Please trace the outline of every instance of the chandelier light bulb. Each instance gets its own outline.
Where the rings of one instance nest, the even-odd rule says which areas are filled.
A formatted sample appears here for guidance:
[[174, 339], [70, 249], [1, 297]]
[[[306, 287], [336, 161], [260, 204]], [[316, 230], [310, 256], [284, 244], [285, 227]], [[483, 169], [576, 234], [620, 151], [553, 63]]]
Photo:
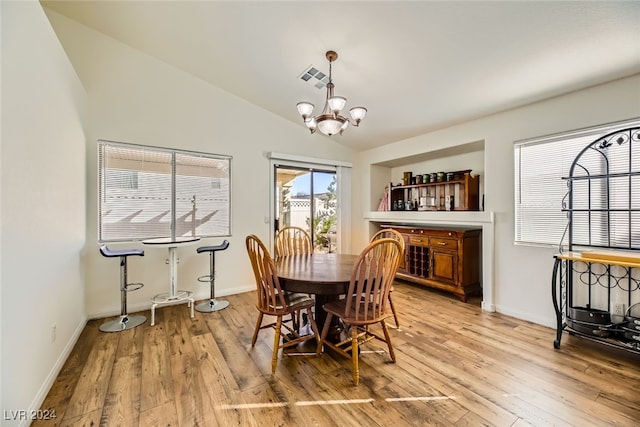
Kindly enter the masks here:
[[343, 109], [347, 102], [346, 98], [338, 96], [334, 96], [330, 98], [327, 100], [329, 107], [334, 115], [338, 115], [342, 109]]
[[313, 110], [314, 106], [314, 105], [308, 102], [298, 102], [297, 107], [298, 113], [302, 116], [303, 120], [307, 121], [306, 120], [311, 114]]
[[308, 128], [310, 130], [311, 134], [315, 133], [315, 132], [317, 128], [317, 122], [315, 118], [313, 117], [312, 117], [305, 120], [305, 124]]
[[366, 116], [367, 110], [366, 108], [362, 107], [354, 107], [350, 109], [350, 113], [353, 120], [357, 123], [359, 123]]
[[343, 123], [340, 119], [337, 119], [330, 116], [326, 117], [327, 116], [322, 116], [321, 120], [318, 121], [318, 129], [322, 133], [328, 136], [331, 136], [339, 133]]
[[341, 134], [346, 130], [350, 123], [349, 120], [345, 120], [343, 124], [340, 129], [339, 133]]

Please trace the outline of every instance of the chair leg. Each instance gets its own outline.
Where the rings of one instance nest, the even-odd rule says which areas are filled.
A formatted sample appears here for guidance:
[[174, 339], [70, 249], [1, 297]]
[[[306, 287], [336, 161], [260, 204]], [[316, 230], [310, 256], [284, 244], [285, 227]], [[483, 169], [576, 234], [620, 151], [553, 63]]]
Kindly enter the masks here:
[[258, 333], [260, 329], [263, 318], [263, 313], [259, 311], [257, 320], [256, 325], [252, 339], [252, 347], [254, 347], [257, 340]]
[[393, 302], [391, 293], [390, 291], [388, 295], [388, 299], [390, 306], [391, 310], [393, 314], [394, 319], [396, 326], [396, 328], [400, 328], [399, 322], [397, 314], [396, 309]]
[[390, 336], [387, 325], [386, 324], [384, 320], [382, 320], [381, 323], [384, 334], [388, 347], [391, 360], [395, 363], [396, 359], [394, 351], [392, 345]]
[[272, 373], [275, 373], [277, 364], [277, 359], [280, 346], [280, 341], [282, 322], [282, 316], [278, 316], [276, 322], [275, 332], [274, 337], [274, 345], [272, 357]]
[[351, 330], [351, 346], [352, 368], [352, 372], [354, 384], [357, 385], [359, 384], [359, 364], [358, 341], [358, 328], [352, 325]]

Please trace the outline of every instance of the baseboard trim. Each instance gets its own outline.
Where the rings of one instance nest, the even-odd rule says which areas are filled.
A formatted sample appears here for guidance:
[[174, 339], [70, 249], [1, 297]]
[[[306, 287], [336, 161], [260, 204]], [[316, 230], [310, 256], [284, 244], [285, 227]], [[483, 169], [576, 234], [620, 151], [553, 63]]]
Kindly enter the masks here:
[[[219, 293], [217, 291], [215, 296], [221, 298], [225, 296], [248, 292], [256, 290], [255, 285], [247, 285], [235, 287], [230, 289], [228, 288]], [[88, 314], [88, 320], [100, 319], [120, 315], [119, 307], [116, 309], [109, 310]], [[151, 309], [151, 301], [136, 303], [128, 303], [128, 313], [136, 313], [146, 311]], [[210, 291], [203, 286], [201, 290], [197, 292], [193, 292], [193, 296], [195, 301], [208, 300], [210, 297]], [[182, 304], [184, 302], [180, 302], [173, 305]], [[166, 306], [171, 304], [164, 304], [161, 306]]]
[[[32, 414], [37, 413], [40, 409], [45, 399], [71, 353], [87, 323], [88, 318], [85, 316], [78, 325], [76, 329], [62, 351], [35, 397], [27, 413]], [[31, 420], [23, 420], [19, 425], [26, 427], [31, 424]]]
[[512, 317], [522, 320], [530, 322], [543, 326], [554, 328], [556, 327], [555, 318], [547, 318], [539, 316], [531, 315], [531, 313], [514, 310], [507, 307], [500, 305], [496, 305], [496, 312]]

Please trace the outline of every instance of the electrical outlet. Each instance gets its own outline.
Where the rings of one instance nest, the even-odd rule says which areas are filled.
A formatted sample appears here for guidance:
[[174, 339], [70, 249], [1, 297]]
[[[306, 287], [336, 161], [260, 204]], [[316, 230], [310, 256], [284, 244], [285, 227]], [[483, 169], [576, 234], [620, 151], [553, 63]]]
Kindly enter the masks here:
[[51, 325], [51, 343], [54, 343], [56, 340], [56, 331], [57, 327], [55, 323]]
[[613, 310], [612, 314], [620, 316], [624, 316], [625, 314], [625, 304], [621, 303], [617, 303], [613, 305]]

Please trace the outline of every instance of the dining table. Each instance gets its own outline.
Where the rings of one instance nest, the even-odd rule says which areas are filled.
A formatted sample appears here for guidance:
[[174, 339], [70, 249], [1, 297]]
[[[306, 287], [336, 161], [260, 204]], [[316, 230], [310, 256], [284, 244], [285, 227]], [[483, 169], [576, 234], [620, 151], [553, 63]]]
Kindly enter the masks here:
[[282, 289], [291, 292], [313, 294], [315, 299], [315, 320], [321, 333], [327, 316], [322, 306], [327, 302], [338, 299], [342, 295], [347, 294], [353, 267], [359, 255], [331, 253], [314, 253], [305, 255], [293, 255], [277, 257], [274, 261], [278, 278]]

